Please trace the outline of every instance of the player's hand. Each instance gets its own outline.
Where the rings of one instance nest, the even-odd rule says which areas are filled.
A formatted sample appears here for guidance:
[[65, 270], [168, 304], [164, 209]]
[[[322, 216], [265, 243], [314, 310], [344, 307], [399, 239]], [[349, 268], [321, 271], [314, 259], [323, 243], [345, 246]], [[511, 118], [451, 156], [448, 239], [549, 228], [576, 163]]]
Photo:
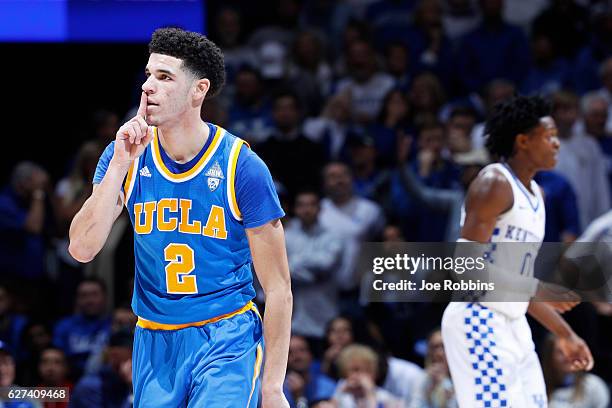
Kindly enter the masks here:
[[130, 120], [121, 126], [116, 135], [114, 154], [113, 159], [122, 166], [128, 167], [135, 159], [142, 155], [145, 149], [153, 137], [153, 132], [151, 126], [150, 128], [145, 120], [147, 105], [147, 94], [142, 91], [139, 108], [135, 116]]
[[561, 286], [550, 283], [539, 282], [537, 291], [535, 296], [535, 300], [544, 301], [560, 313], [566, 312], [572, 309], [580, 303], [580, 297], [574, 292]]
[[289, 404], [281, 389], [273, 391], [262, 391], [262, 408], [290, 408]]
[[589, 348], [582, 338], [573, 333], [568, 336], [558, 338], [558, 345], [564, 356], [570, 361], [572, 370], [575, 371], [581, 371], [583, 370], [588, 371], [593, 368], [594, 362], [592, 355]]

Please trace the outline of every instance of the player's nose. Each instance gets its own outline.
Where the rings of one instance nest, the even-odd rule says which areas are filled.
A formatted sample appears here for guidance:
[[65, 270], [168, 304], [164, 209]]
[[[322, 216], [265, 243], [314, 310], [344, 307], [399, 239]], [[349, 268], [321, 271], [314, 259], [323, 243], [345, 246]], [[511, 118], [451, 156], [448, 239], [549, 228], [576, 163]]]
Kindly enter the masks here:
[[153, 93], [154, 93], [154, 88], [152, 82], [152, 78], [153, 76], [152, 75], [147, 78], [147, 80], [143, 83], [142, 87], [142, 91], [149, 95]]

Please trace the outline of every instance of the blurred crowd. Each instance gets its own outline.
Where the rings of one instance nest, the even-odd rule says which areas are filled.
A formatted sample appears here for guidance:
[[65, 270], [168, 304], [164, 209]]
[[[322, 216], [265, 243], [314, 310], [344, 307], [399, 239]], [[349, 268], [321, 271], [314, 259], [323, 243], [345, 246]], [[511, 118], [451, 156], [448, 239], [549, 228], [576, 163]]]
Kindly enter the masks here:
[[[612, 171], [612, 9], [602, 0], [279, 0], [258, 10], [240, 1], [211, 2], [208, 17], [209, 35], [224, 51], [228, 81], [222, 94], [204, 103], [202, 117], [245, 139], [270, 169], [287, 216], [284, 222], [294, 298], [294, 314], [285, 392], [293, 408], [456, 407], [456, 402], [438, 327], [445, 304], [428, 303], [368, 303], [360, 300], [356, 261], [363, 242], [453, 242], [459, 237], [459, 221], [464, 193], [479, 170], [492, 160], [484, 148], [484, 121], [495, 105], [517, 93], [545, 95], [550, 100], [560, 142], [557, 168], [536, 175], [546, 199], [546, 241], [570, 243], [583, 237], [610, 242]], [[0, 192], [0, 386], [15, 384], [71, 387], [74, 407], [129, 407], [131, 402], [131, 333], [136, 319], [129, 305], [134, 274], [132, 231], [127, 215], [120, 216], [102, 252], [88, 265], [77, 264], [67, 253], [69, 223], [92, 191], [92, 179], [97, 160], [128, 113], [99, 110], [91, 120], [91, 132], [68, 167], [73, 169], [60, 180], [51, 180], [45, 168], [27, 160], [14, 166], [9, 183]], [[607, 302], [580, 305], [566, 316], [593, 351], [596, 363], [594, 373], [572, 373], [553, 339], [534, 325], [534, 335], [544, 371], [551, 407], [608, 407], [612, 370], [612, 307]], [[64, 403], [46, 403], [44, 407], [64, 407]], [[264, 311], [265, 299], [257, 298]]]

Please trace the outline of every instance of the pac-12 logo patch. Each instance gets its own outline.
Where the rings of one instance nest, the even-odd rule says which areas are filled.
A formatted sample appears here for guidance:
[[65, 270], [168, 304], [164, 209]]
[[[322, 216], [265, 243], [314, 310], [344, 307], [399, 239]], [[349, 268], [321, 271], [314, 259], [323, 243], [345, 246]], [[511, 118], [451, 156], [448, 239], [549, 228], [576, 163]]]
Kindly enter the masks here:
[[210, 190], [212, 192], [216, 190], [220, 184], [221, 180], [225, 177], [217, 160], [213, 165], [205, 174], [205, 176], [208, 176], [207, 183]]

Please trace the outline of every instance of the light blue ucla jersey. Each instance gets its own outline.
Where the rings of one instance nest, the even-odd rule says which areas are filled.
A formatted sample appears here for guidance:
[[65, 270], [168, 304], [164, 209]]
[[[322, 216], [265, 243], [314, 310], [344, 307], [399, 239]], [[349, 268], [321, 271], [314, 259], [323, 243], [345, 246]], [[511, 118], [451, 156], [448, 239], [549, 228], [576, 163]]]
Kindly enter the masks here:
[[[185, 324], [214, 318], [237, 310], [246, 305], [255, 295], [252, 282], [251, 259], [244, 222], [236, 193], [236, 173], [239, 156], [254, 155], [245, 142], [217, 126], [209, 124], [210, 135], [202, 151], [191, 161], [183, 165], [172, 162], [163, 150], [155, 127], [153, 139], [142, 155], [133, 164], [129, 170], [124, 184], [125, 204], [134, 228], [135, 284], [132, 305], [134, 311], [140, 318], [164, 324]], [[273, 197], [259, 200], [271, 202], [274, 208], [256, 216], [264, 222], [283, 216], [275, 191]], [[267, 173], [270, 185], [271, 178], [262, 162], [257, 158]]]

